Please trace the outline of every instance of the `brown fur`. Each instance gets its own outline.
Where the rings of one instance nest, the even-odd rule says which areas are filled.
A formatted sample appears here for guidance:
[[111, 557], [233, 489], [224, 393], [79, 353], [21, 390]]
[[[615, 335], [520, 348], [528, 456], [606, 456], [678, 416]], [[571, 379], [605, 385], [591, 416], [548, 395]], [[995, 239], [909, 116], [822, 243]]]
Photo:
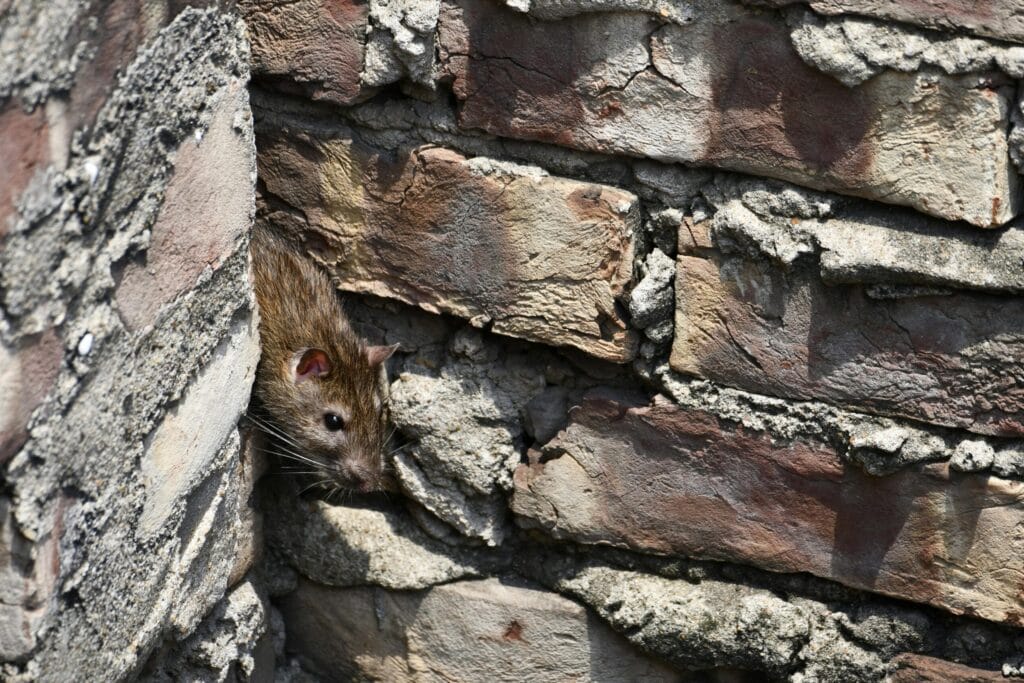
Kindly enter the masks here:
[[[381, 364], [395, 348], [367, 346], [354, 332], [339, 303], [336, 291], [323, 271], [266, 228], [256, 228], [253, 234], [251, 249], [255, 290], [260, 312], [261, 357], [254, 391], [264, 415], [255, 419], [271, 423], [262, 427], [277, 436], [283, 454], [308, 464], [328, 487], [364, 491], [379, 490], [384, 484], [384, 454], [387, 420]], [[329, 360], [329, 368], [324, 375], [296, 379], [296, 365], [304, 352], [311, 349], [323, 350]], [[325, 426], [324, 416], [328, 411], [344, 416], [345, 427], [333, 432]]]

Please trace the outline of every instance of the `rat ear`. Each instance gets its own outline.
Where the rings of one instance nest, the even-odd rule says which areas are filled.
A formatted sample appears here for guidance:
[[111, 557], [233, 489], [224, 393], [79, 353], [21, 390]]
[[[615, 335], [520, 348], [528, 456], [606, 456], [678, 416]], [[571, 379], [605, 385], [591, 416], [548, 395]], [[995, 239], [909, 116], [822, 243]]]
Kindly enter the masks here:
[[293, 362], [293, 382], [299, 383], [308, 379], [322, 377], [331, 371], [331, 363], [326, 353], [319, 349], [307, 349], [295, 355]]
[[372, 368], [381, 364], [393, 355], [393, 353], [399, 349], [399, 343], [388, 346], [375, 346], [365, 347], [364, 352]]

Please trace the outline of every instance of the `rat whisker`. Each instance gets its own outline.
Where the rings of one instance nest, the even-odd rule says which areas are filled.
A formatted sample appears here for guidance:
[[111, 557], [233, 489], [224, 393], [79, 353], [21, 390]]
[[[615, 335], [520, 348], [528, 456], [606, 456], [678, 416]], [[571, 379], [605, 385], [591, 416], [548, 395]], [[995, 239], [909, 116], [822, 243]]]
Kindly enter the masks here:
[[281, 429], [270, 422], [246, 412], [246, 417], [256, 426], [261, 430], [270, 435], [276, 437], [292, 446], [299, 447], [298, 443]]
[[301, 461], [321, 466], [327, 464], [317, 456], [313, 455], [308, 455], [284, 448], [278, 447], [279, 448], [266, 449], [267, 453]]
[[281, 451], [276, 451], [271, 453], [281, 458], [288, 460], [309, 465], [321, 471], [328, 470], [331, 468], [329, 463], [312, 458], [293, 453]]
[[330, 482], [328, 479], [321, 479], [314, 482], [305, 488], [300, 491], [298, 495], [300, 496], [316, 487], [320, 487]]

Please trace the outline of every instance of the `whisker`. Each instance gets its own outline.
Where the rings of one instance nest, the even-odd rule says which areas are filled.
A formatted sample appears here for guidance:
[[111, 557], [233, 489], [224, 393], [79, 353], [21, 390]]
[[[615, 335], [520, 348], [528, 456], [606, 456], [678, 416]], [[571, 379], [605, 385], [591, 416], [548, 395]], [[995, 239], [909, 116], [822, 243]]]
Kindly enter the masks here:
[[316, 481], [300, 491], [298, 495], [300, 496], [312, 489], [319, 486], [329, 483], [329, 479], [322, 479], [317, 481]]
[[303, 463], [322, 469], [330, 469], [329, 464], [323, 461], [298, 454], [282, 451], [272, 452], [271, 453], [279, 457], [297, 462]]
[[270, 422], [249, 413], [244, 414], [253, 424], [266, 433], [276, 437], [294, 447], [300, 447], [297, 442], [280, 428]]

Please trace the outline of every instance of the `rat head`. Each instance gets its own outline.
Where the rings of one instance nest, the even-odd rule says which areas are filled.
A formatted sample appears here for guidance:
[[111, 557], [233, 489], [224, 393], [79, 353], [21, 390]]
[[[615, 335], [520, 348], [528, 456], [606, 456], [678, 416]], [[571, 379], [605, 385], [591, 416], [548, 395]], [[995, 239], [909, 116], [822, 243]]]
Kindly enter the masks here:
[[302, 456], [314, 461], [328, 481], [326, 485], [364, 492], [380, 490], [383, 484], [384, 452], [388, 435], [382, 368], [384, 361], [393, 354], [397, 346], [367, 346], [352, 344], [320, 348], [301, 348], [287, 360], [282, 379], [289, 389], [286, 393], [292, 405], [287, 408], [288, 419], [283, 426]]

